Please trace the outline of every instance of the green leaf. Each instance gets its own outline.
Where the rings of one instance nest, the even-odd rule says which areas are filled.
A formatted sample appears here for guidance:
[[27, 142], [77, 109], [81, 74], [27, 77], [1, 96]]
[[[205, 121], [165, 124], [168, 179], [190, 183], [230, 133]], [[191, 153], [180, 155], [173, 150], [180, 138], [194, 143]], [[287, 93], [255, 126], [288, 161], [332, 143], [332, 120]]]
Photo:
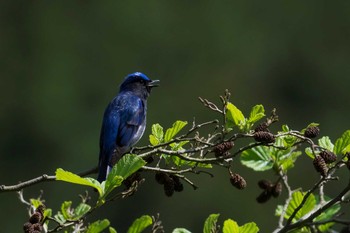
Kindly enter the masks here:
[[175, 122], [171, 128], [167, 129], [165, 134], [164, 139], [165, 142], [169, 142], [172, 139], [178, 134], [181, 129], [187, 125], [187, 122], [185, 121], [181, 121], [179, 120]]
[[316, 158], [315, 157], [315, 155], [314, 155], [312, 150], [311, 147], [307, 147], [306, 149], [305, 147], [305, 153], [312, 159]]
[[250, 115], [248, 121], [248, 122], [252, 124], [256, 122], [265, 116], [265, 111], [263, 105], [255, 105], [252, 109], [250, 113]]
[[64, 217], [60, 211], [58, 211], [58, 212], [54, 217], [55, 220], [61, 224], [64, 224], [66, 221], [65, 217]]
[[239, 232], [242, 233], [255, 233], [259, 232], [259, 229], [255, 222], [249, 222], [251, 223], [247, 223], [242, 226], [239, 227]]
[[99, 233], [101, 232], [109, 226], [110, 224], [109, 220], [105, 219], [100, 221], [101, 220], [96, 221], [88, 226], [86, 233]]
[[334, 146], [334, 150], [333, 152], [338, 155], [341, 155], [347, 153], [345, 152], [350, 152], [350, 130], [346, 130], [341, 137], [337, 139]]
[[282, 131], [285, 132], [289, 132], [289, 128], [288, 125], [282, 125]]
[[263, 171], [271, 169], [273, 166], [273, 161], [271, 157], [270, 156], [270, 151], [268, 147], [264, 146], [258, 146], [251, 149], [243, 151], [240, 158], [242, 164], [256, 171]]
[[224, 233], [239, 233], [240, 231], [239, 232], [239, 227], [237, 223], [238, 222], [236, 222], [231, 219], [228, 219], [224, 221], [223, 232]]
[[226, 123], [225, 127], [226, 129], [231, 128], [234, 126], [239, 126], [237, 127], [241, 130], [243, 129], [245, 124], [245, 120], [246, 120], [243, 114], [236, 106], [229, 102], [226, 106]]
[[[292, 198], [288, 205], [285, 216], [284, 217], [288, 219], [294, 211], [301, 203], [304, 197], [305, 193], [298, 191], [297, 191], [292, 194]], [[294, 222], [298, 220], [315, 208], [316, 204], [316, 200], [314, 195], [312, 194], [310, 194], [310, 195], [302, 207], [297, 213], [294, 218], [293, 221]]]
[[153, 223], [151, 216], [145, 215], [135, 220], [128, 230], [128, 233], [138, 233], [142, 232], [142, 231]]
[[82, 217], [91, 210], [91, 206], [85, 203], [80, 203], [74, 210], [74, 216], [77, 220], [78, 219]]
[[191, 232], [184, 228], [177, 228], [173, 230], [172, 233], [191, 233]]
[[36, 209], [37, 208], [41, 205], [43, 205], [43, 202], [39, 199], [32, 199], [34, 198], [30, 199], [30, 202], [32, 206]]
[[117, 232], [113, 227], [109, 227], [109, 233], [117, 233]]
[[59, 180], [67, 182], [72, 183], [89, 186], [94, 188], [98, 191], [100, 196], [102, 195], [102, 188], [99, 182], [96, 180], [92, 178], [83, 178], [75, 174], [64, 170], [60, 168], [59, 167], [56, 171], [56, 180]]
[[217, 226], [216, 226], [218, 218], [219, 218], [220, 214], [211, 214], [206, 220], [204, 224], [203, 233], [207, 233], [216, 232]]
[[153, 124], [152, 127], [152, 133], [149, 137], [150, 143], [154, 146], [159, 144], [163, 142], [164, 136], [163, 127], [159, 124]]
[[125, 179], [145, 165], [146, 163], [142, 158], [137, 155], [133, 154], [126, 154], [121, 158], [113, 168], [110, 173], [109, 176], [113, 177], [114, 176], [120, 176], [124, 179]]
[[333, 151], [334, 147], [334, 146], [329, 137], [328, 136], [324, 136], [318, 140], [319, 144], [319, 146], [320, 146], [330, 151]]
[[72, 219], [72, 215], [70, 210], [71, 210], [72, 201], [66, 201], [62, 203], [61, 207], [61, 211], [63, 216], [66, 220], [70, 220]]

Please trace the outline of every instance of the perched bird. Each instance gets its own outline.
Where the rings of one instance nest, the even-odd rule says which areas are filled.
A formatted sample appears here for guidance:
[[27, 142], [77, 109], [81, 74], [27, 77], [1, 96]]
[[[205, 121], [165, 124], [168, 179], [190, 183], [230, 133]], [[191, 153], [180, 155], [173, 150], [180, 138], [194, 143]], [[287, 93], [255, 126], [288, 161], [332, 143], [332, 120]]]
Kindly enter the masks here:
[[106, 109], [104, 114], [100, 137], [99, 171], [98, 177], [98, 181], [101, 182], [105, 180], [108, 174], [117, 161], [136, 144], [143, 135], [146, 125], [147, 99], [153, 87], [158, 86], [159, 80], [152, 81], [144, 73], [136, 72], [126, 76], [123, 82], [120, 86], [119, 94], [110, 102]]

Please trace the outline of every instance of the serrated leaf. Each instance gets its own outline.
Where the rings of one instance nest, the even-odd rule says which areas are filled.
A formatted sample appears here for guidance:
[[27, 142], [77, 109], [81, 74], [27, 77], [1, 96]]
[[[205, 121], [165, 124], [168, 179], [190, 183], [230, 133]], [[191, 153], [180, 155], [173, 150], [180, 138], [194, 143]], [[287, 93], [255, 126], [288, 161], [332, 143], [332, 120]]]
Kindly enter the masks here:
[[185, 121], [181, 121], [179, 120], [177, 121], [173, 124], [171, 128], [167, 129], [164, 137], [164, 142], [168, 142], [172, 139], [178, 134], [181, 129], [187, 125], [187, 122]]
[[243, 114], [236, 106], [229, 102], [226, 106], [226, 123], [225, 127], [226, 129], [231, 128], [234, 126], [238, 126], [240, 128], [238, 129], [243, 129], [245, 124], [245, 118]]
[[319, 146], [320, 146], [330, 151], [333, 151], [334, 147], [334, 146], [329, 137], [328, 136], [324, 136], [318, 140]]
[[236, 222], [231, 219], [228, 219], [224, 221], [223, 232], [224, 233], [239, 233], [240, 231], [239, 232], [239, 227], [237, 223], [238, 222]]
[[32, 198], [31, 200], [30, 198], [30, 202], [32, 206], [36, 209], [37, 208], [41, 205], [43, 205], [43, 203], [40, 199], [36, 199]]
[[119, 176], [125, 179], [145, 165], [146, 163], [142, 158], [137, 155], [133, 154], [126, 154], [121, 158], [113, 168], [110, 173], [109, 176]]
[[117, 232], [113, 227], [109, 227], [109, 233], [117, 233]]
[[249, 222], [251, 223], [247, 223], [242, 226], [239, 227], [239, 233], [255, 233], [259, 232], [259, 229], [255, 222]]
[[100, 183], [96, 180], [92, 178], [83, 178], [75, 174], [64, 170], [60, 168], [59, 167], [56, 171], [56, 180], [59, 180], [71, 183], [89, 186], [94, 188], [99, 192], [100, 196], [101, 196], [103, 192]]
[[66, 201], [62, 203], [61, 206], [61, 212], [63, 216], [66, 220], [71, 220], [72, 218], [71, 209], [72, 201]]
[[150, 143], [154, 146], [159, 144], [163, 142], [164, 136], [163, 127], [159, 124], [153, 124], [152, 127], [152, 133], [149, 137]]
[[251, 149], [243, 151], [240, 158], [242, 164], [256, 171], [263, 171], [271, 169], [273, 166], [273, 161], [271, 157], [270, 156], [270, 151], [268, 147], [264, 146], [258, 146]]
[[305, 153], [312, 159], [316, 158], [315, 157], [315, 154], [314, 156], [312, 149], [310, 147], [306, 147], [308, 148], [305, 148]]
[[192, 233], [190, 231], [184, 228], [176, 228], [171, 232], [174, 233]]
[[217, 221], [220, 215], [221, 214], [211, 214], [206, 220], [204, 224], [203, 231], [203, 233], [211, 233], [216, 231], [217, 227]]
[[252, 109], [250, 113], [250, 115], [248, 121], [248, 122], [252, 124], [256, 122], [265, 116], [265, 111], [263, 105], [255, 105]]
[[59, 212], [54, 216], [55, 220], [61, 224], [64, 224], [66, 221], [65, 217], [63, 216], [61, 212], [57, 211]]
[[350, 142], [350, 130], [346, 130], [341, 137], [337, 139], [334, 146], [334, 150], [333, 152], [338, 155], [341, 155], [347, 153], [345, 152], [349, 152], [350, 146], [349, 148]]
[[[285, 216], [284, 217], [288, 219], [294, 211], [301, 203], [306, 193], [303, 193], [299, 191], [297, 191], [292, 194], [292, 198], [288, 205]], [[294, 222], [298, 220], [315, 208], [316, 202], [315, 196], [312, 194], [310, 194], [310, 195], [302, 207], [297, 213], [294, 218], [293, 221]]]
[[91, 210], [91, 206], [85, 203], [80, 203], [74, 210], [74, 218], [77, 219], [81, 218], [83, 216]]
[[86, 233], [99, 233], [101, 232], [109, 226], [110, 224], [109, 220], [105, 219], [100, 221], [101, 220], [96, 221], [88, 226]]
[[129, 227], [128, 232], [129, 233], [139, 233], [141, 232], [146, 228], [152, 224], [153, 222], [151, 217], [147, 215], [144, 215], [134, 221], [132, 225]]

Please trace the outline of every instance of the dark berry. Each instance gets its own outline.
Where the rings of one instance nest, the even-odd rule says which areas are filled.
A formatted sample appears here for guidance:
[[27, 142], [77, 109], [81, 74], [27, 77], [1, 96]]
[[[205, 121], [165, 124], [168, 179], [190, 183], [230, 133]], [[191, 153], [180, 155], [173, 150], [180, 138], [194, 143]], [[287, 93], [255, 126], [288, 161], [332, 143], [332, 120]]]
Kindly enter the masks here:
[[325, 151], [321, 151], [319, 155], [324, 159], [325, 163], [327, 163], [328, 164], [336, 161], [337, 157], [334, 153], [328, 150], [323, 150]]
[[304, 133], [304, 136], [310, 138], [314, 138], [318, 136], [320, 131], [320, 129], [316, 126], [311, 126], [307, 128], [306, 129]]
[[271, 143], [275, 142], [275, 138], [273, 134], [269, 132], [261, 131], [259, 131], [254, 133], [254, 139], [258, 142]]
[[328, 171], [328, 168], [326, 164], [324, 159], [320, 156], [316, 156], [313, 161], [313, 164], [317, 172], [319, 172], [322, 176], [326, 176]]
[[225, 142], [221, 143], [214, 147], [213, 151], [214, 151], [216, 157], [222, 156], [223, 154], [229, 150], [234, 146], [234, 142], [230, 141]]
[[236, 174], [231, 174], [230, 181], [233, 186], [241, 190], [245, 188], [246, 188], [247, 184], [244, 178], [238, 174], [234, 173]]
[[282, 190], [282, 184], [279, 182], [278, 182], [273, 186], [272, 190], [272, 194], [275, 198], [279, 196], [281, 194]]
[[261, 203], [265, 203], [271, 198], [272, 194], [269, 190], [264, 190], [256, 199], [257, 202], [263, 204]]

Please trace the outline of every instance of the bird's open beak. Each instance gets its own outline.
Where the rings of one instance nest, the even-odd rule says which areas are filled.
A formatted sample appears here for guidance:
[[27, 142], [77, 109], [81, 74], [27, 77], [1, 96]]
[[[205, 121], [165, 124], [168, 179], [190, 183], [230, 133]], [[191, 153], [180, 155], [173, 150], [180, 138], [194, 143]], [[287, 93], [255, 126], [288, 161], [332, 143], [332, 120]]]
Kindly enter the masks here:
[[155, 87], [160, 86], [160, 81], [158, 80], [154, 80], [150, 82], [149, 82], [147, 86], [150, 87]]

